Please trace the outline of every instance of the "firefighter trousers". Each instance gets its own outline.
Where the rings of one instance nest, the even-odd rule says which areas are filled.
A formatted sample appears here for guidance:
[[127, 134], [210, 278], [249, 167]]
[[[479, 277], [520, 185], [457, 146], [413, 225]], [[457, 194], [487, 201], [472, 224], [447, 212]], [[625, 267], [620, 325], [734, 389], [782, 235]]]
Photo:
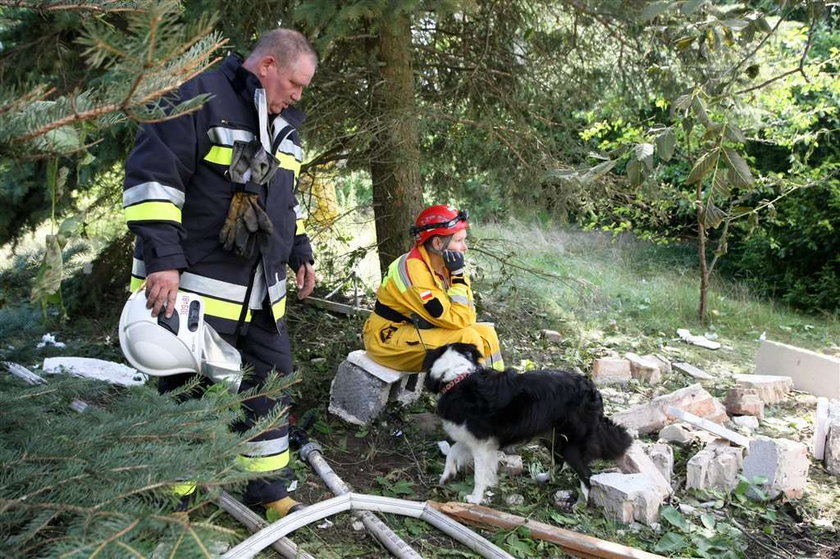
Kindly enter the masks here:
[[364, 343], [367, 353], [375, 362], [398, 371], [409, 372], [418, 372], [422, 370], [422, 364], [427, 350], [451, 343], [472, 343], [478, 348], [484, 358], [484, 364], [498, 370], [504, 369], [498, 336], [493, 325], [489, 323], [477, 323], [461, 329], [430, 328], [418, 330], [412, 323], [394, 323], [373, 313], [365, 324], [364, 331]]
[[[287, 487], [293, 476], [289, 467], [290, 455], [288, 429], [288, 420], [285, 415], [275, 428], [263, 432], [246, 443], [246, 450], [238, 458], [239, 466], [245, 470], [262, 474], [248, 483], [243, 501], [249, 505], [264, 504], [287, 497]], [[254, 370], [241, 381], [239, 393], [263, 386], [270, 372], [275, 371], [282, 377], [292, 373], [292, 360], [288, 334], [284, 322], [278, 329], [270, 312], [264, 303], [263, 309], [253, 312], [247, 331], [238, 339], [238, 346], [243, 362], [252, 366]], [[290, 397], [285, 395], [278, 400], [264, 396], [257, 396], [243, 401], [243, 417], [230, 426], [235, 432], [242, 433], [254, 426], [258, 420], [272, 412], [276, 406], [289, 407]], [[162, 393], [172, 391], [190, 381], [192, 374], [181, 374], [159, 378], [158, 390]], [[198, 397], [211, 383], [202, 376], [199, 390], [184, 397]], [[222, 335], [224, 339], [233, 345], [236, 341], [231, 335]]]

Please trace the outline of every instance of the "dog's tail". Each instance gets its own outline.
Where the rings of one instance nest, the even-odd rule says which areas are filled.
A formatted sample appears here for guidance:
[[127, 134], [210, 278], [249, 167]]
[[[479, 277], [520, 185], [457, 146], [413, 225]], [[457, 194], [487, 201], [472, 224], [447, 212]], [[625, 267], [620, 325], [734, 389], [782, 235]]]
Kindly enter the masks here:
[[601, 458], [607, 460], [612, 460], [621, 457], [632, 444], [632, 438], [624, 427], [617, 424], [607, 417], [601, 414], [597, 427], [598, 431], [598, 440], [600, 443]]

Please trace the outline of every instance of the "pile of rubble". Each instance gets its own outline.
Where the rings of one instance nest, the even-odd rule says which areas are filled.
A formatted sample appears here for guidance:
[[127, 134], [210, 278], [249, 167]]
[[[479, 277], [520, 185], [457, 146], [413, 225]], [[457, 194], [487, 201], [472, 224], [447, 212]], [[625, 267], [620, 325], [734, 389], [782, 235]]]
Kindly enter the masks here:
[[[647, 444], [637, 441], [619, 466], [621, 471], [593, 475], [590, 500], [624, 524], [635, 521], [651, 524], [657, 521], [660, 507], [673, 492], [673, 445], [704, 445], [687, 462], [685, 479], [678, 484], [686, 489], [727, 491], [735, 488], [741, 476], [750, 481], [767, 480], [755, 486], [771, 499], [781, 496], [791, 499], [802, 497], [805, 488], [812, 457], [822, 462], [829, 473], [840, 477], [840, 359], [765, 340], [758, 352], [756, 372], [769, 374], [733, 375], [734, 385], [721, 403], [698, 383], [655, 398], [649, 402], [615, 414], [612, 419], [639, 435], [658, 434], [657, 443]], [[596, 359], [592, 368], [593, 379], [600, 385], [607, 399], [611, 393], [610, 385], [624, 385], [632, 378], [653, 385], [676, 369], [702, 381], [716, 378], [686, 363], [671, 363], [659, 356], [628, 353], [623, 358], [616, 356]], [[764, 418], [766, 407], [784, 402], [794, 388], [818, 396], [814, 436], [810, 446], [795, 440], [752, 435]]]

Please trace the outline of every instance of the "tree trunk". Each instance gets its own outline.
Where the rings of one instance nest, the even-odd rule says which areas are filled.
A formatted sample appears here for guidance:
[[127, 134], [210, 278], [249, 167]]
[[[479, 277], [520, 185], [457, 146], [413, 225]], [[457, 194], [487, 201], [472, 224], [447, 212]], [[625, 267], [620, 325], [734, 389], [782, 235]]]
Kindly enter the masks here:
[[420, 179], [420, 154], [416, 118], [415, 90], [411, 58], [411, 37], [410, 18], [405, 14], [385, 11], [373, 38], [369, 40], [371, 71], [371, 117], [374, 121], [370, 164], [375, 222], [379, 253], [380, 268], [383, 272], [394, 258], [407, 251], [412, 242], [408, 229], [422, 208], [422, 189]]

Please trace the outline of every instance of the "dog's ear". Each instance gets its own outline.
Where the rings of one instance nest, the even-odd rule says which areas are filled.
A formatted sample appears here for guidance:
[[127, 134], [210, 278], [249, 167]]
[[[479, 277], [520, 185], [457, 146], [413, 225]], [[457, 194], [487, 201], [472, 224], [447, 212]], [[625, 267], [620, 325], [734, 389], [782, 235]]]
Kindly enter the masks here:
[[436, 360], [449, 348], [449, 345], [445, 345], [437, 348], [428, 349], [425, 355], [422, 367], [423, 371], [428, 372], [431, 368]]
[[469, 343], [456, 343], [451, 345], [455, 350], [469, 360], [475, 365], [478, 366], [479, 362], [483, 356], [475, 344]]

